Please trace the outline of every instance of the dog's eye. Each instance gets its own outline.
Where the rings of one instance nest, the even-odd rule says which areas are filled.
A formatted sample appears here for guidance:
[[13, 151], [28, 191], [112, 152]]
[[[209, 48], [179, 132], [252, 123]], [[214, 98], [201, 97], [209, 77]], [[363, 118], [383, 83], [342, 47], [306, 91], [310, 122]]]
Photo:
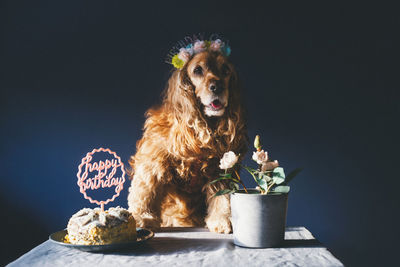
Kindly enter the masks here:
[[197, 75], [202, 75], [203, 74], [203, 70], [201, 66], [197, 66], [193, 71], [194, 74]]
[[223, 65], [221, 69], [221, 73], [223, 76], [227, 76], [230, 72], [230, 70], [228, 66], [227, 65]]

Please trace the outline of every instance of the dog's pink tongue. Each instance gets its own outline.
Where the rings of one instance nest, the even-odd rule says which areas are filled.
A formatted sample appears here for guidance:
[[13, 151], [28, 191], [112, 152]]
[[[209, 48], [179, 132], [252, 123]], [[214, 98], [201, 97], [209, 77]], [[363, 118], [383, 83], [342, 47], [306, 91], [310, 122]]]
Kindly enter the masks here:
[[214, 100], [211, 104], [211, 105], [214, 109], [218, 109], [222, 107], [222, 103], [218, 100]]

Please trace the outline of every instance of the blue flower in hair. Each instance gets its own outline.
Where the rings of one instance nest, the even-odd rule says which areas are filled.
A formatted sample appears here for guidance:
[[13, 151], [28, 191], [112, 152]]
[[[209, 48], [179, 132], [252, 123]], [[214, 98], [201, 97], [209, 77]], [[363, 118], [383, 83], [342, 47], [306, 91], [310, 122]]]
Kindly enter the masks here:
[[231, 53], [231, 49], [229, 45], [226, 45], [222, 47], [221, 51], [224, 55], [228, 57], [228, 55], [229, 57]]

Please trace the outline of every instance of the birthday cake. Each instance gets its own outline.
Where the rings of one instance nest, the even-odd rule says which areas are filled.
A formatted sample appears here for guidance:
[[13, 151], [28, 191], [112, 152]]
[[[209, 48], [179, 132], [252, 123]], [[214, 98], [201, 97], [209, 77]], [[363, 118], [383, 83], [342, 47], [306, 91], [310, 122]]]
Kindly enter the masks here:
[[133, 241], [137, 239], [136, 227], [136, 223], [129, 211], [120, 207], [116, 207], [103, 211], [99, 208], [92, 209], [86, 208], [83, 209], [74, 214], [70, 219], [67, 226], [67, 231], [68, 233], [65, 238], [65, 242], [73, 244], [86, 245], [100, 245], [123, 242]]

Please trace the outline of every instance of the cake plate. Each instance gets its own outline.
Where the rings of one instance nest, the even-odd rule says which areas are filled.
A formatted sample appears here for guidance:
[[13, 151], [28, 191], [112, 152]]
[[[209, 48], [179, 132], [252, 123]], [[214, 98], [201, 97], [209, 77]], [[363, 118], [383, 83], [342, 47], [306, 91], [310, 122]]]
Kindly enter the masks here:
[[54, 233], [49, 236], [50, 241], [59, 245], [72, 248], [77, 249], [88, 252], [94, 252], [113, 251], [125, 249], [140, 246], [144, 244], [148, 240], [154, 237], [154, 232], [144, 228], [137, 228], [137, 239], [132, 241], [117, 243], [101, 245], [78, 245], [64, 242], [64, 239], [67, 234], [67, 230], [65, 229]]

